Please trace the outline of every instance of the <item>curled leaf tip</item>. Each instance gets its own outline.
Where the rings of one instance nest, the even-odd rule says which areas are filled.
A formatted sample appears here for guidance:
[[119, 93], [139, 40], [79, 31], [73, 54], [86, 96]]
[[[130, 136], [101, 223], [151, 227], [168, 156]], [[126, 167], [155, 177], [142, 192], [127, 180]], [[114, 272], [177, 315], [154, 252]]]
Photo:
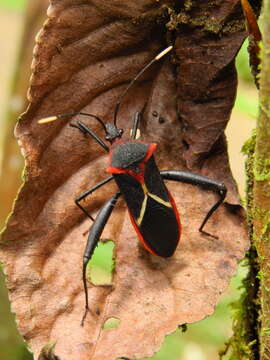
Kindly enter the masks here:
[[260, 41], [262, 37], [261, 34], [257, 21], [256, 16], [248, 0], [241, 0], [241, 2], [243, 10], [247, 23], [247, 27], [249, 34], [253, 36], [255, 41], [258, 42]]
[[246, 19], [247, 28], [249, 35], [249, 45], [250, 63], [253, 75], [254, 75], [256, 84], [258, 87], [258, 81], [257, 77], [260, 72], [260, 62], [261, 64], [260, 55], [260, 48], [259, 44], [262, 38], [261, 32], [258, 25], [257, 21], [256, 16], [248, 0], [241, 0], [241, 3], [244, 15]]

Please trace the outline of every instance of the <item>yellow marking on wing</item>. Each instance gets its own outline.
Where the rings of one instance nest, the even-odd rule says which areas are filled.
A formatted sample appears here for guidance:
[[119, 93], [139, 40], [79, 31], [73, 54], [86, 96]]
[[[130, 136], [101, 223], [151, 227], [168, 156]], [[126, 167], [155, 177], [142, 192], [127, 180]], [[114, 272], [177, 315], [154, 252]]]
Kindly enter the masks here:
[[136, 220], [138, 224], [139, 225], [140, 225], [143, 219], [145, 213], [147, 201], [147, 197], [149, 196], [157, 202], [158, 202], [163, 205], [171, 208], [172, 206], [170, 202], [165, 201], [156, 195], [149, 192], [144, 182], [141, 184], [144, 194], [145, 194], [142, 205], [140, 213], [140, 215]]
[[171, 203], [166, 201], [165, 201], [156, 195], [151, 193], [148, 193], [148, 195], [156, 201], [167, 207], [172, 207]]
[[144, 193], [146, 196], [148, 194], [148, 190], [145, 184], [146, 183], [142, 183], [141, 185]]
[[137, 219], [138, 226], [139, 225], [140, 225], [143, 219], [145, 213], [147, 201], [147, 197], [148, 197], [145, 193], [145, 195], [142, 205], [140, 213], [140, 215]]

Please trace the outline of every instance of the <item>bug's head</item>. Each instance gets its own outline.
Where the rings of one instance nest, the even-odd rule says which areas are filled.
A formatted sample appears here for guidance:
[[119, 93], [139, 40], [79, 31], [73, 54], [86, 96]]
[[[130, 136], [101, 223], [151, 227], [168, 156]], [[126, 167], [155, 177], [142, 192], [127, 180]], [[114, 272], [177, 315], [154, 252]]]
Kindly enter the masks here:
[[117, 128], [114, 124], [108, 123], [105, 124], [106, 131], [106, 135], [105, 140], [110, 142], [112, 144], [116, 139], [120, 139], [121, 138], [123, 133], [123, 129], [119, 128]]

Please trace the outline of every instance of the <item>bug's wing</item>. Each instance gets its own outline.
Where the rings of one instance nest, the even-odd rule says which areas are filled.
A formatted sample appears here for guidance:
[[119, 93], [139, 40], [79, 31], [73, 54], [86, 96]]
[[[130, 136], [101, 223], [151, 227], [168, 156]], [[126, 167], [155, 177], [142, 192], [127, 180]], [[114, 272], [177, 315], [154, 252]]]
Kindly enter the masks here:
[[172, 197], [169, 193], [161, 177], [160, 173], [153, 156], [145, 163], [144, 176], [144, 183], [141, 183], [128, 173], [114, 174], [115, 179], [127, 204], [131, 220], [134, 227], [140, 240], [146, 249], [153, 254], [163, 257], [169, 257], [173, 255], [179, 241], [181, 227], [178, 212], [176, 206]]
[[158, 202], [159, 197], [153, 198], [149, 195], [147, 195], [144, 211], [140, 219], [136, 221], [130, 212], [131, 221], [137, 233], [139, 238], [148, 251], [155, 255], [163, 257], [168, 257], [172, 256], [178, 244], [180, 236], [180, 225], [179, 216], [176, 208], [174, 202], [169, 202], [170, 206], [167, 206], [159, 201]]

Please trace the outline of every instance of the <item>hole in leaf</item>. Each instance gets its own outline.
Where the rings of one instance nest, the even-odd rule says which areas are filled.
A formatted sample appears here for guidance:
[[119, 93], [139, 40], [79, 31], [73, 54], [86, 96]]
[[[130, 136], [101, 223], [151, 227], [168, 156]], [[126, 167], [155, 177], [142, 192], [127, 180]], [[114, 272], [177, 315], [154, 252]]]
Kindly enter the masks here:
[[189, 144], [184, 140], [182, 140], [183, 145], [186, 151], [187, 150], [189, 149]]
[[107, 319], [103, 325], [102, 329], [105, 330], [115, 329], [118, 328], [118, 327], [120, 323], [120, 319], [118, 319], [113, 317], [108, 319]]
[[166, 122], [165, 118], [161, 116], [160, 116], [158, 120], [160, 125], [161, 124], [162, 124]]
[[97, 246], [91, 259], [88, 264], [87, 269], [87, 277], [92, 284], [97, 285], [112, 285], [113, 272], [115, 263], [113, 256], [114, 242], [112, 241], [100, 241]]

